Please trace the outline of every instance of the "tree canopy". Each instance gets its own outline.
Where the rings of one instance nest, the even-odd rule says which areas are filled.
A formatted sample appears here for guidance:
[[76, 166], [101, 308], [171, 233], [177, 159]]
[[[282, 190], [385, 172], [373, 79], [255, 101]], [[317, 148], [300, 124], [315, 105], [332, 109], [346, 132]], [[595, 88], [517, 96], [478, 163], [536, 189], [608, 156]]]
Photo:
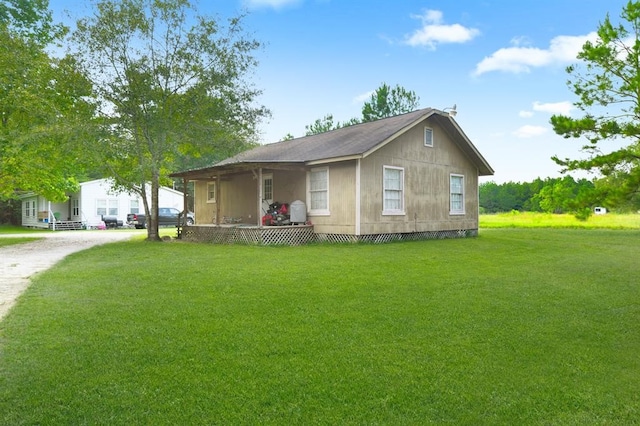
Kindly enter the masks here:
[[46, 45], [53, 40], [58, 40], [65, 32], [61, 26], [52, 24], [46, 1], [25, 2], [16, 0], [0, 2], [0, 107], [0, 198], [8, 198], [16, 195], [18, 191], [35, 191], [53, 200], [64, 200], [67, 192], [76, 189], [77, 184], [76, 177], [87, 164], [82, 155], [85, 135], [94, 113], [94, 105], [91, 100], [91, 86], [80, 71], [77, 63], [72, 57], [54, 58], [44, 50]]
[[419, 98], [414, 91], [409, 91], [398, 85], [392, 88], [383, 82], [381, 86], [374, 91], [369, 100], [365, 102], [362, 108], [362, 118], [353, 118], [345, 122], [334, 122], [334, 118], [332, 114], [328, 114], [309, 125], [305, 125], [306, 136], [322, 133], [362, 122], [366, 122], [410, 112], [419, 108]]
[[[177, 165], [183, 167], [188, 158], [204, 156], [226, 157], [245, 149], [255, 142], [258, 122], [270, 112], [255, 102], [261, 93], [247, 82], [246, 78], [257, 64], [252, 52], [261, 47], [260, 43], [244, 35], [241, 16], [230, 18], [226, 25], [212, 18], [199, 16], [194, 5], [189, 0], [104, 0], [97, 3], [95, 16], [81, 20], [73, 37], [76, 51], [102, 103], [100, 112], [104, 133], [99, 152], [110, 175], [123, 190], [140, 193], [148, 220], [148, 239], [158, 239], [157, 225], [158, 191], [160, 184]], [[150, 206], [148, 200], [145, 182], [151, 182]]]
[[362, 121], [367, 122], [376, 120], [413, 111], [417, 109], [419, 104], [419, 98], [414, 91], [409, 91], [398, 85], [392, 88], [384, 82], [371, 96], [369, 100], [363, 105], [362, 112]]
[[[630, 1], [622, 10], [620, 24], [614, 24], [608, 14], [597, 30], [597, 40], [586, 42], [577, 57], [583, 62], [567, 67], [567, 71], [570, 76], [569, 86], [578, 98], [574, 105], [585, 114], [578, 118], [556, 114], [550, 119], [555, 132], [567, 138], [584, 138], [588, 142], [582, 148], [588, 155], [587, 159], [552, 158], [566, 170], [585, 170], [598, 172], [602, 177], [596, 186], [600, 194], [616, 204], [623, 202], [637, 204], [640, 191], [640, 1]], [[603, 145], [607, 142], [622, 143], [620, 148], [608, 148]]]
[[52, 14], [48, 7], [48, 0], [0, 0], [0, 25], [22, 39], [27, 39], [31, 42], [43, 47], [55, 40], [60, 38], [67, 30], [62, 24], [53, 24]]

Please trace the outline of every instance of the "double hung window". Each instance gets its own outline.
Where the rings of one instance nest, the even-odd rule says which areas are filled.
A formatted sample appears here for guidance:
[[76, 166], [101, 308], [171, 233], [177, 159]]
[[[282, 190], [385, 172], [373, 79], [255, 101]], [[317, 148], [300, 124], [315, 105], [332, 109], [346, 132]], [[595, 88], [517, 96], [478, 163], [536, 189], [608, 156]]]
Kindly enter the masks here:
[[328, 215], [329, 213], [329, 172], [328, 168], [312, 169], [308, 174], [308, 189], [309, 213], [313, 214]]
[[452, 174], [450, 176], [450, 214], [455, 215], [465, 214], [464, 203], [464, 175]]
[[404, 169], [399, 167], [384, 166], [383, 173], [383, 214], [390, 215], [404, 215]]
[[207, 203], [215, 203], [216, 201], [216, 182], [208, 182], [207, 185]]

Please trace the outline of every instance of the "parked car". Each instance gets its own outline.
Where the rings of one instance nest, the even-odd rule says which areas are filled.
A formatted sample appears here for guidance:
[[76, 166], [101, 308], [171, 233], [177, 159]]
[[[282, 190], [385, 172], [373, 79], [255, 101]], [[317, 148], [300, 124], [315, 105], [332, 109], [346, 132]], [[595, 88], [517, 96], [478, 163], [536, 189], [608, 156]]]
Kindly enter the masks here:
[[[159, 208], [158, 215], [158, 226], [177, 226], [179, 219], [185, 220], [184, 218], [179, 210], [175, 208]], [[132, 213], [127, 215], [127, 223], [134, 226], [138, 229], [146, 228], [146, 218], [144, 213], [140, 213], [134, 214]], [[187, 211], [186, 225], [193, 225], [195, 222], [195, 217], [193, 213]]]

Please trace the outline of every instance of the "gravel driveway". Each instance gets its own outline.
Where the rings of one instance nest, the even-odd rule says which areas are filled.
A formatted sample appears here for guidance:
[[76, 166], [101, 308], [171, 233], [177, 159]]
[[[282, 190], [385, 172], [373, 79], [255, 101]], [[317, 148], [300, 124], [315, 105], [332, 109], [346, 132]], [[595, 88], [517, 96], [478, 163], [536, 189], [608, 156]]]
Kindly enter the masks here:
[[94, 246], [111, 242], [127, 240], [135, 235], [142, 235], [145, 231], [122, 231], [105, 230], [101, 231], [65, 231], [31, 234], [0, 235], [0, 238], [25, 237], [45, 237], [41, 240], [4, 247], [0, 247], [0, 321], [8, 313], [18, 297], [29, 285], [31, 276], [49, 268], [68, 255]]

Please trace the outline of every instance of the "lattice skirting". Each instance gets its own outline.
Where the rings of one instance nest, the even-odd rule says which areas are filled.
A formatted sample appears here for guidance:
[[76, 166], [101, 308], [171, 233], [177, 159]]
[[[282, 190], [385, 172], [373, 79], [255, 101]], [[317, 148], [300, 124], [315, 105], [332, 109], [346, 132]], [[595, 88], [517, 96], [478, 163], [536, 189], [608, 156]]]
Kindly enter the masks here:
[[189, 241], [207, 242], [217, 244], [245, 244], [268, 245], [301, 245], [316, 241], [316, 236], [313, 230], [313, 226], [303, 225], [298, 226], [279, 226], [258, 228], [256, 227], [208, 227], [188, 226], [183, 228], [181, 232], [182, 239]]
[[432, 231], [403, 233], [363, 235], [359, 236], [344, 234], [316, 234], [311, 226], [279, 226], [258, 228], [254, 227], [208, 227], [188, 226], [181, 229], [181, 238], [187, 241], [204, 242], [218, 244], [286, 245], [301, 245], [314, 242], [329, 243], [372, 243], [376, 244], [397, 241], [412, 241], [423, 240], [474, 237], [478, 235], [478, 229], [439, 231]]
[[411, 241], [435, 239], [463, 238], [468, 237], [474, 237], [478, 235], [478, 229], [469, 229], [467, 230], [428, 231], [418, 232], [363, 235], [359, 236], [344, 234], [316, 234], [317, 241], [331, 243], [372, 243], [376, 244], [397, 241]]

